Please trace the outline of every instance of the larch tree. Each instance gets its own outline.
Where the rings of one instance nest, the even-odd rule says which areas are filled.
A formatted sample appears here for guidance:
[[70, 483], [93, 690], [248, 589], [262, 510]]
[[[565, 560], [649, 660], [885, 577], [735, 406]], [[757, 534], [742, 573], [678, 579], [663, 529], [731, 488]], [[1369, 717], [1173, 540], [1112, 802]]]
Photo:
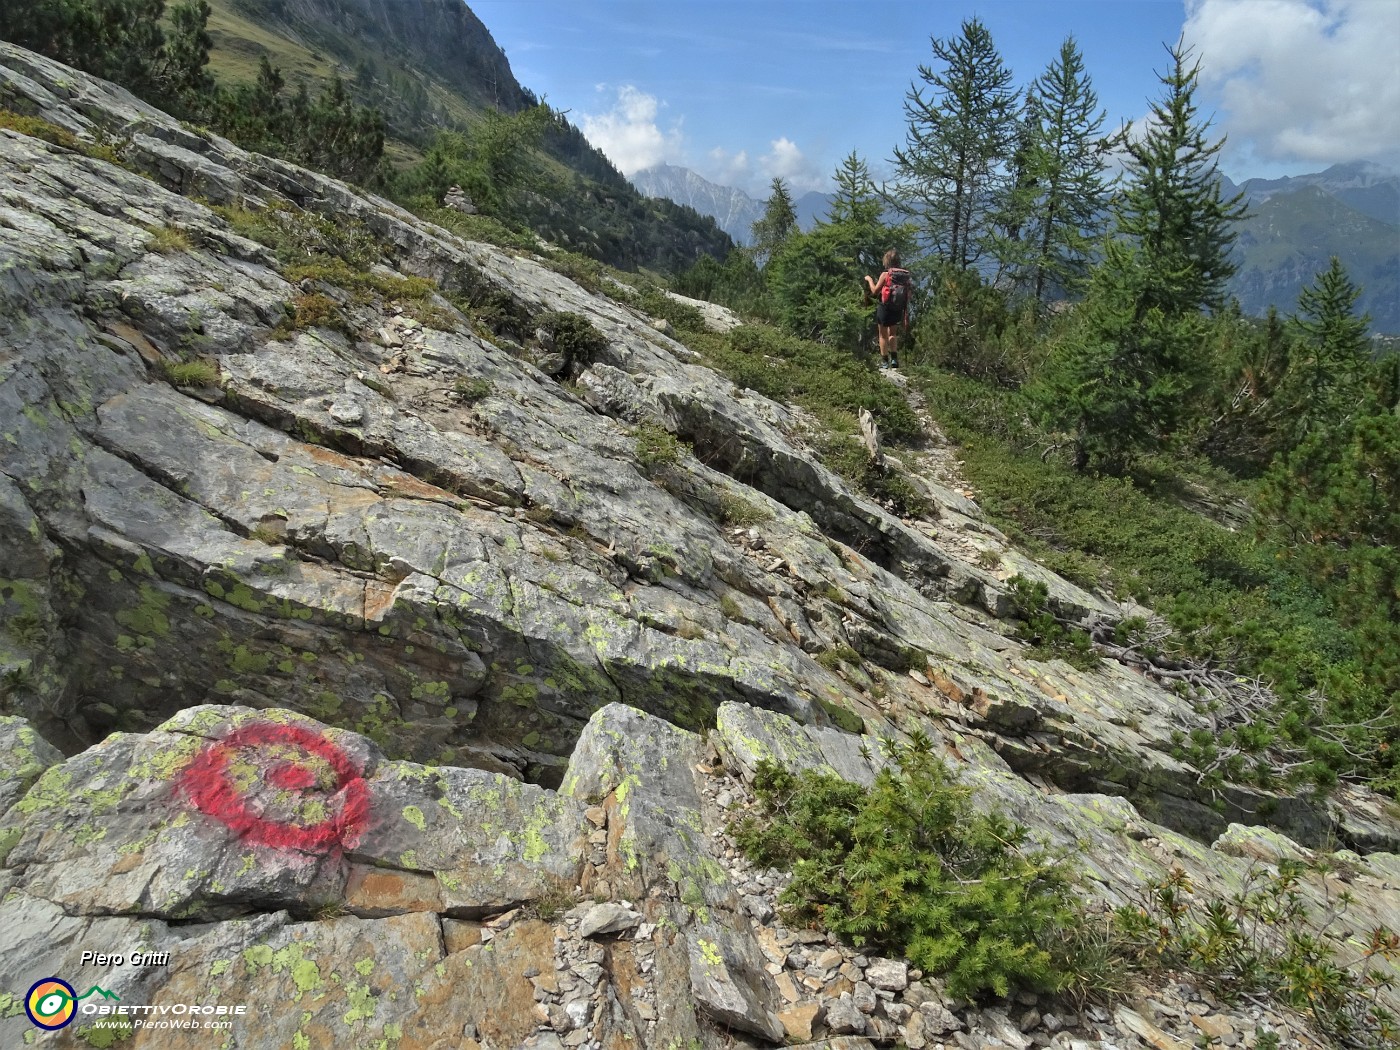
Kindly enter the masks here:
[[765, 204], [763, 215], [751, 225], [752, 246], [751, 250], [756, 263], [760, 266], [765, 265], [782, 246], [798, 229], [797, 217], [790, 192], [782, 178], [774, 177], [771, 183], [770, 195]]
[[1058, 56], [1028, 90], [1024, 114], [1026, 154], [1021, 166], [1021, 185], [1030, 187], [1026, 210], [1023, 284], [1038, 304], [1051, 294], [1063, 296], [1082, 286], [1095, 245], [1101, 241], [1112, 194], [1107, 155], [1119, 140], [1119, 135], [1100, 135], [1105, 117], [1072, 35], [1063, 42]]
[[1297, 312], [1288, 324], [1295, 341], [1289, 365], [1274, 399], [1281, 410], [1280, 418], [1286, 422], [1285, 445], [1292, 448], [1310, 433], [1337, 425], [1356, 410], [1370, 367], [1369, 340], [1369, 316], [1356, 316], [1354, 306], [1362, 290], [1353, 284], [1337, 256], [1332, 256], [1329, 268], [1317, 275], [1314, 284], [1301, 290]]
[[941, 67], [919, 66], [921, 85], [911, 85], [904, 104], [908, 125], [905, 145], [894, 150], [896, 199], [921, 226], [921, 237], [935, 255], [960, 271], [972, 268], [989, 249], [996, 215], [1003, 210], [1008, 187], [1006, 167], [1015, 147], [1017, 90], [986, 26], [975, 17], [962, 23], [960, 35], [944, 40], [932, 39], [932, 50]]
[[1095, 463], [1119, 470], [1138, 453], [1158, 446], [1174, 432], [1184, 406], [1207, 372], [1200, 355], [1204, 325], [1203, 310], [1221, 305], [1225, 283], [1235, 270], [1229, 255], [1235, 236], [1234, 224], [1246, 214], [1240, 195], [1226, 201], [1215, 158], [1225, 139], [1209, 140], [1210, 120], [1201, 118], [1194, 98], [1199, 70], [1182, 45], [1168, 48], [1173, 64], [1160, 78], [1164, 90], [1141, 137], [1127, 143], [1126, 188], [1115, 209], [1115, 228], [1094, 271], [1076, 334], [1059, 347], [1036, 394], [1043, 422], [1068, 434], [1075, 466], [1082, 470]]
[[1226, 139], [1208, 139], [1212, 121], [1201, 118], [1195, 99], [1200, 67], [1183, 44], [1168, 48], [1172, 67], [1159, 77], [1166, 91], [1153, 105], [1143, 135], [1126, 141], [1126, 189], [1116, 208], [1117, 235], [1133, 244], [1151, 278], [1139, 309], [1161, 308], [1168, 316], [1183, 316], [1221, 305], [1226, 284], [1237, 269], [1229, 256], [1236, 237], [1236, 225], [1246, 214], [1243, 193], [1226, 200], [1216, 158]]

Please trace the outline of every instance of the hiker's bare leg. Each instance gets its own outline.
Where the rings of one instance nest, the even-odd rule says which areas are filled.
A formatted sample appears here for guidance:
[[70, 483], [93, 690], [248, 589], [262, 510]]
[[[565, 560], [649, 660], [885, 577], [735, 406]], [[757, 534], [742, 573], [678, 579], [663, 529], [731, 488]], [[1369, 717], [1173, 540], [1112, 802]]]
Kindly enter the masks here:
[[881, 359], [888, 360], [890, 354], [894, 352], [894, 345], [896, 337], [896, 328], [893, 326], [877, 325]]

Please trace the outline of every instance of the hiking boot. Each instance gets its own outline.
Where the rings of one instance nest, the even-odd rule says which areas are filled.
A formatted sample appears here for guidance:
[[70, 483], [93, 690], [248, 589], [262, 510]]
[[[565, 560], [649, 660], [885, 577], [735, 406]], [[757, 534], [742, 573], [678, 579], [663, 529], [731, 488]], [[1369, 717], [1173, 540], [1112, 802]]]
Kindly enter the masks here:
[[899, 369], [899, 363], [897, 355], [892, 355], [889, 360], [889, 367], [892, 369]]

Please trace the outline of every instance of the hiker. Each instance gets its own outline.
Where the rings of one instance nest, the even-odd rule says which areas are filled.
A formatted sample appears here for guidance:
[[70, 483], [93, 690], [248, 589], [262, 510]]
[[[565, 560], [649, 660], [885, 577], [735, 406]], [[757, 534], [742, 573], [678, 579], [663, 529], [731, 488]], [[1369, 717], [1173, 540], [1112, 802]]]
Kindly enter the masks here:
[[899, 368], [897, 354], [899, 329], [901, 325], [907, 333], [909, 326], [909, 303], [912, 277], [909, 271], [901, 268], [897, 249], [889, 249], [883, 257], [884, 270], [878, 281], [865, 274], [870, 294], [878, 300], [876, 319], [882, 368]]

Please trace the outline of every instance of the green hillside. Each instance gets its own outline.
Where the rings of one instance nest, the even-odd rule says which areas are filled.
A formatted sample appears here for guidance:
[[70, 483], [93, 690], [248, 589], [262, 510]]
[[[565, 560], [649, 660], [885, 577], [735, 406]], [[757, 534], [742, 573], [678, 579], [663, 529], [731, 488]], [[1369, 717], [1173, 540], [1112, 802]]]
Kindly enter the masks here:
[[1290, 313], [1301, 289], [1312, 282], [1319, 272], [1326, 270], [1333, 254], [1342, 258], [1354, 282], [1363, 289], [1357, 310], [1370, 314], [1374, 332], [1400, 333], [1400, 229], [1355, 210], [1320, 188], [1309, 186], [1293, 192], [1277, 195], [1252, 207], [1251, 215], [1243, 223], [1235, 251], [1240, 270], [1229, 287], [1247, 313], [1261, 314], [1271, 305]]
[[[253, 83], [263, 56], [280, 69], [292, 91], [305, 84], [313, 95], [338, 75], [356, 101], [383, 112], [387, 126], [385, 152], [392, 169], [402, 170], [422, 160], [440, 133], [453, 130], [469, 138], [490, 112], [518, 114], [539, 101], [516, 81], [506, 57], [468, 6], [453, 0], [210, 0], [211, 70], [223, 85]], [[510, 224], [528, 228], [544, 239], [621, 268], [678, 272], [707, 254], [723, 257], [733, 244], [712, 219], [670, 202], [647, 200], [560, 114], [553, 114], [541, 138], [529, 181], [496, 216]]]

